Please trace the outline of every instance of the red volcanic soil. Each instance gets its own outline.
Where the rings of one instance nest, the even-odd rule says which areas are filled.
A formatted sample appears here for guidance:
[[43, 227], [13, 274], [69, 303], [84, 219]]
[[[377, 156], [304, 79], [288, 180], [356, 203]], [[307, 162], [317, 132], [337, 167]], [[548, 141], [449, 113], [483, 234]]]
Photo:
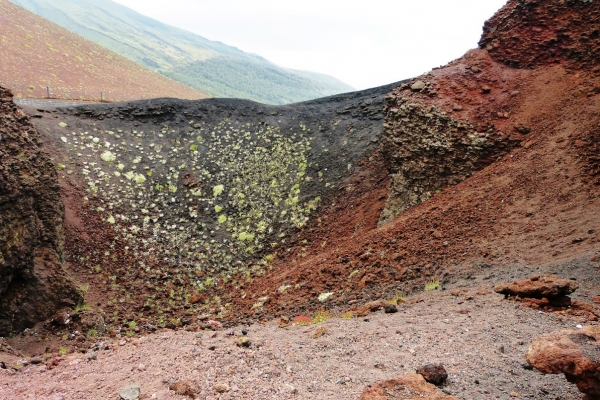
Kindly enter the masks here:
[[[376, 227], [377, 218], [385, 202], [387, 171], [372, 160], [370, 168], [354, 182], [361, 189], [349, 194], [343, 191], [312, 226], [299, 234], [294, 247], [279, 253], [275, 269], [243, 289], [247, 293], [255, 293], [244, 302], [240, 301], [240, 293], [232, 289], [226, 301], [235, 301], [237, 314], [253, 314], [252, 304], [267, 293], [273, 294], [258, 315], [272, 316], [296, 312], [308, 304], [314, 309], [323, 306], [316, 300], [319, 293], [336, 292], [332, 298], [343, 309], [348, 301], [375, 297], [402, 289], [410, 291], [431, 280], [453, 281], [472, 272], [482, 265], [506, 268], [518, 265], [543, 266], [575, 259], [597, 259], [600, 252], [600, 201], [598, 141], [600, 132], [600, 80], [597, 67], [587, 68], [589, 56], [581, 66], [570, 55], [564, 59], [537, 59], [541, 65], [534, 69], [516, 69], [495, 59], [500, 50], [474, 50], [448, 65], [417, 78], [427, 84], [427, 90], [413, 91], [410, 84], [403, 85], [388, 96], [388, 108], [395, 106], [397, 98], [408, 98], [409, 102], [436, 106], [454, 118], [472, 123], [482, 133], [491, 128], [522, 144], [458, 185], [446, 188], [428, 201], [407, 211], [388, 224]], [[276, 292], [283, 284], [298, 288], [284, 293]], [[509, 2], [507, 9], [519, 2]], [[531, 44], [526, 48], [541, 49]], [[498, 16], [485, 25], [490, 26]]]
[[16, 97], [37, 98], [46, 98], [49, 85], [51, 98], [100, 101], [101, 91], [104, 101], [117, 101], [136, 100], [145, 98], [168, 97], [187, 99], [198, 99], [210, 97], [205, 94], [162, 76], [62, 28], [6, 0], [0, 0], [0, 25], [2, 29], [0, 36], [0, 82], [5, 87], [11, 89]]

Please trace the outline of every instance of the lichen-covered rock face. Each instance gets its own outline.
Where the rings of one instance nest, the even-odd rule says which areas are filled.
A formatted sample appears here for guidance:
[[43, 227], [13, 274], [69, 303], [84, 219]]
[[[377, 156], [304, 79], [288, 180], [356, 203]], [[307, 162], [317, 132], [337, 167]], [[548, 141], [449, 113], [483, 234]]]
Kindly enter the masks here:
[[62, 268], [63, 220], [64, 209], [60, 195], [56, 172], [50, 160], [41, 150], [38, 135], [26, 116], [13, 104], [11, 93], [0, 87], [0, 316], [0, 336], [18, 331], [52, 315], [58, 307], [74, 304], [81, 300], [81, 296]]
[[600, 366], [597, 361], [600, 354], [600, 347], [597, 343], [600, 338], [600, 328], [596, 326], [587, 326], [580, 330], [565, 329], [542, 335], [531, 344], [526, 355], [527, 362], [544, 374], [559, 374], [563, 373], [568, 381], [577, 385], [579, 390], [595, 399], [600, 397], [600, 380], [599, 376]]
[[409, 98], [394, 93], [388, 96], [384, 138], [381, 149], [391, 174], [389, 194], [386, 206], [381, 215], [380, 224], [385, 224], [406, 210], [429, 199], [435, 191], [451, 185], [457, 184], [469, 177], [472, 173], [494, 161], [497, 156], [506, 152], [508, 147], [504, 144], [505, 138], [502, 134], [494, 132], [478, 132], [471, 124], [454, 119], [435, 107], [414, 102]]
[[493, 58], [507, 65], [518, 68], [529, 68], [561, 62], [567, 62], [578, 69], [597, 65], [600, 60], [600, 2], [591, 0], [511, 0], [484, 25], [484, 32], [479, 44], [481, 48], [487, 49]]

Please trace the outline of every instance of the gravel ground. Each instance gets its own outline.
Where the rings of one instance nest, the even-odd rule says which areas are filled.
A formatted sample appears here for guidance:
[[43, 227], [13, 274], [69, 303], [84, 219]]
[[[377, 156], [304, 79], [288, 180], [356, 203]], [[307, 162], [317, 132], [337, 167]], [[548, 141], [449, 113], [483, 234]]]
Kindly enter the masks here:
[[[344, 319], [334, 318], [318, 325], [279, 328], [278, 321], [248, 326], [248, 336], [252, 343], [248, 350], [235, 345], [242, 327], [237, 327], [233, 337], [228, 330], [202, 332], [201, 338], [192, 332], [166, 330], [119, 345], [110, 341], [110, 350], [98, 350], [97, 360], [88, 361], [87, 354], [69, 354], [51, 371], [43, 364], [26, 367], [14, 375], [0, 369], [0, 399], [118, 399], [120, 389], [133, 384], [141, 385], [141, 399], [180, 399], [185, 397], [170, 390], [168, 385], [180, 380], [188, 381], [195, 389], [200, 399], [357, 399], [367, 385], [384, 379], [408, 373], [427, 363], [443, 363], [450, 375], [443, 391], [463, 399], [581, 399], [579, 392], [561, 376], [546, 376], [524, 368], [524, 355], [530, 342], [540, 334], [577, 325], [577, 320], [524, 308], [492, 292], [490, 284], [486, 287], [429, 292], [409, 297], [409, 304], [401, 305], [397, 314], [374, 313], [365, 318]], [[230, 390], [224, 393], [215, 392], [215, 384], [226, 384]], [[317, 328], [326, 328], [326, 333], [315, 340], [313, 336]]]

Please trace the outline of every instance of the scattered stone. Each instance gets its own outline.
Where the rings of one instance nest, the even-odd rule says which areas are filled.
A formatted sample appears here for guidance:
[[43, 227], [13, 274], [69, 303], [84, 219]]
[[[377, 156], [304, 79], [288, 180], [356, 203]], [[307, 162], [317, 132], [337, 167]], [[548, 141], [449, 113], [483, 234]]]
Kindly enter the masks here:
[[248, 332], [247, 328], [243, 328], [241, 331], [242, 335], [244, 335], [244, 336], [248, 334]]
[[[392, 379], [379, 382], [366, 388], [362, 394], [359, 400], [380, 400], [403, 399], [418, 399], [441, 400], [458, 400], [458, 398], [446, 394], [432, 384], [426, 382], [424, 378], [418, 374], [410, 374]], [[387, 394], [392, 392], [394, 397], [391, 397]]]
[[195, 304], [201, 301], [204, 298], [201, 295], [197, 294], [192, 296], [188, 300], [190, 304]]
[[600, 296], [596, 296], [592, 298], [592, 302], [598, 304], [600, 304]]
[[472, 72], [477, 73], [478, 73], [482, 71], [481, 68], [480, 68], [476, 66], [473, 66], [470, 68]]
[[142, 363], [138, 365], [137, 368], [138, 371], [142, 372], [146, 370], [146, 368], [145, 364]]
[[446, 380], [448, 376], [447, 372], [442, 364], [429, 364], [424, 366], [417, 369], [416, 373], [423, 376], [426, 381], [435, 385], [439, 385], [443, 384]]
[[453, 104], [453, 108], [452, 106], [453, 111], [462, 111], [463, 109], [463, 107], [459, 105], [455, 104], [454, 106]]
[[500, 284], [494, 288], [494, 292], [510, 296], [518, 296], [528, 298], [535, 298], [539, 299], [544, 298], [550, 299], [566, 296], [578, 289], [579, 285], [576, 281], [562, 279], [553, 275], [542, 276], [538, 275], [534, 275], [529, 279], [511, 283]]
[[282, 316], [280, 319], [279, 323], [279, 327], [282, 328], [289, 326], [291, 324], [290, 319], [290, 318], [286, 316]]
[[237, 340], [236, 344], [238, 347], [242, 347], [249, 348], [251, 345], [251, 341], [246, 337], [241, 337]]
[[319, 327], [314, 331], [313, 335], [313, 339], [316, 339], [326, 334], [327, 332], [327, 328], [323, 327]]
[[203, 336], [203, 334], [199, 332], [200, 333], [196, 333], [196, 338], [201, 339]]
[[35, 365], [37, 364], [41, 364], [43, 362], [42, 358], [38, 357], [34, 357], [32, 358], [30, 359], [32, 360], [29, 360], [31, 364]]
[[411, 90], [414, 91], [420, 91], [426, 88], [426, 83], [420, 80], [417, 81], [411, 85]]
[[398, 309], [396, 305], [392, 304], [387, 304], [384, 308], [385, 313], [388, 314], [397, 313], [398, 311]]
[[211, 316], [208, 314], [201, 314], [201, 315], [197, 317], [199, 321], [205, 321], [209, 320]]
[[126, 387], [119, 392], [119, 395], [122, 400], [135, 400], [139, 398], [141, 391], [141, 390], [140, 386], [136, 385]]
[[291, 394], [297, 394], [297, 390], [293, 385], [287, 384], [286, 383], [287, 391]]
[[87, 354], [87, 358], [89, 361], [96, 360], [97, 360], [97, 356], [98, 356], [97, 352], [93, 351], [92, 351]]
[[169, 385], [169, 389], [173, 391], [178, 395], [187, 396], [191, 398], [196, 398], [196, 391], [194, 387], [188, 382], [184, 381], [178, 381]]
[[510, 392], [509, 395], [511, 397], [519, 397], [519, 394], [518, 393], [513, 391], [514, 392]]
[[206, 323], [206, 325], [209, 329], [218, 330], [222, 329], [223, 328], [223, 324], [221, 322], [213, 320], [208, 320]]
[[526, 356], [527, 362], [544, 374], [559, 374], [563, 373], [568, 381], [575, 384], [581, 392], [586, 394], [593, 398], [600, 398], [600, 377], [598, 373], [600, 366], [598, 361], [600, 350], [598, 343], [600, 339], [600, 326], [587, 326], [577, 330], [569, 329], [560, 330], [539, 336], [530, 346]]
[[357, 316], [359, 317], [363, 317], [367, 315], [372, 312], [379, 310], [383, 308], [390, 303], [386, 302], [388, 301], [381, 300], [377, 300], [365, 304], [357, 310]]
[[492, 89], [490, 87], [486, 86], [484, 86], [483, 88], [482, 86], [481, 93], [483, 94], [487, 94], [491, 93]]
[[225, 393], [230, 391], [230, 387], [228, 384], [222, 383], [218, 383], [213, 386], [214, 390], [219, 393]]
[[515, 128], [516, 131], [522, 134], [529, 134], [531, 131], [531, 129], [525, 125], [519, 124], [520, 125], [516, 125]]

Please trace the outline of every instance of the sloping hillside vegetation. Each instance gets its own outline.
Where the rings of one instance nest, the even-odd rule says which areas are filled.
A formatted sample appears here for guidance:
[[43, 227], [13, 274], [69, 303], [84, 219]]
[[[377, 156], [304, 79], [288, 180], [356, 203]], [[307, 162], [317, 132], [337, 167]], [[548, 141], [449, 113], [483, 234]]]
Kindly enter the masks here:
[[48, 0], [11, 0], [16, 3], [55, 23], [160, 73], [216, 97], [229, 97], [242, 98], [270, 104], [283, 104], [307, 100], [353, 90], [350, 86], [330, 76], [282, 68], [271, 63], [260, 56], [243, 52], [238, 49], [162, 23], [139, 14], [132, 10], [108, 0], [64, 0], [59, 2]]
[[207, 98], [206, 94], [165, 77], [50, 22], [6, 0], [0, 0], [0, 83], [13, 91], [16, 97], [44, 98], [48, 97], [64, 99], [120, 101], [146, 98], [165, 97], [192, 99]]

